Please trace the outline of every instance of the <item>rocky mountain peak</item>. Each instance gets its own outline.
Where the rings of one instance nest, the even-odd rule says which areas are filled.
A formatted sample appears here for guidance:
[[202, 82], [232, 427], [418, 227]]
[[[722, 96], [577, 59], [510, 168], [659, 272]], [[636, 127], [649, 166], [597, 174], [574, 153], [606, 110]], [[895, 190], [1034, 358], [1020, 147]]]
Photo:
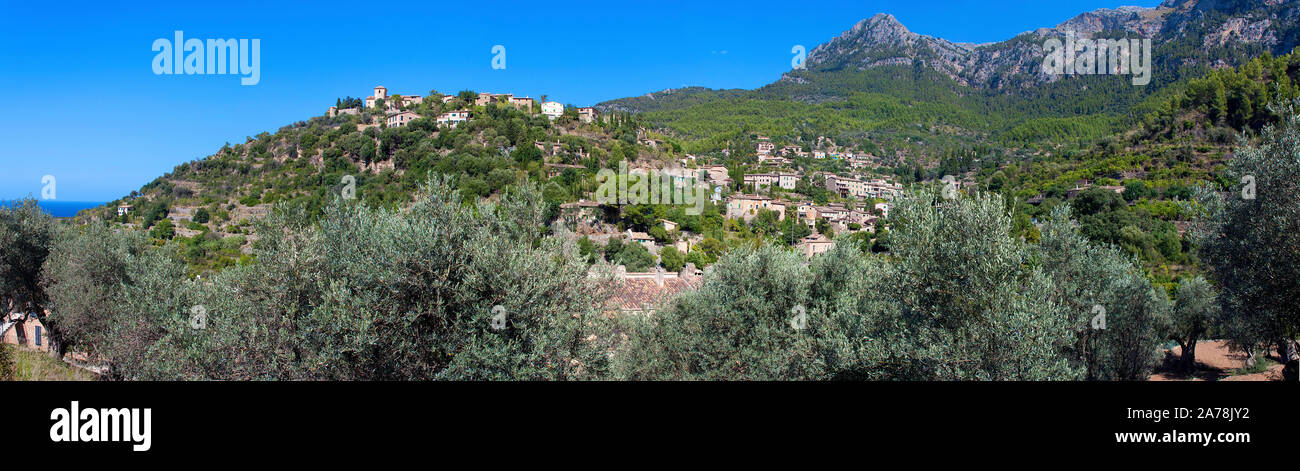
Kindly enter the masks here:
[[870, 18], [864, 19], [855, 24], [852, 28], [840, 36], [843, 37], [853, 36], [865, 33], [881, 36], [902, 36], [912, 34], [897, 18], [890, 14], [886, 13], [878, 13]]
[[1113, 9], [1100, 9], [1080, 14], [1051, 29], [1055, 32], [1062, 33], [1070, 31], [1086, 36], [1104, 31], [1121, 31], [1149, 38], [1159, 33], [1161, 28], [1164, 24], [1164, 13], [1169, 10], [1162, 9], [1126, 6]]
[[895, 16], [885, 13], [879, 13], [858, 23], [832, 40], [813, 49], [809, 54], [808, 62], [811, 67], [851, 67], [863, 69], [884, 65], [909, 64], [914, 60], [923, 60], [946, 57], [950, 60], [955, 59], [969, 51], [969, 46], [955, 44], [945, 40], [922, 35], [909, 31]]

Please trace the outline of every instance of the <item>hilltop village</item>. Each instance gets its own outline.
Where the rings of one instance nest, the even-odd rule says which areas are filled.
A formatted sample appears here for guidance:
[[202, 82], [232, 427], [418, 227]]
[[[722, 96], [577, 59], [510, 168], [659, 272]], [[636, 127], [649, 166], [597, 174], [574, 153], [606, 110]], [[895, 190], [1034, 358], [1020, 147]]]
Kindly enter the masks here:
[[[795, 249], [809, 259], [830, 250], [839, 241], [859, 232], [869, 244], [878, 227], [888, 215], [891, 200], [903, 191], [890, 172], [875, 172], [882, 167], [882, 159], [860, 151], [838, 147], [824, 137], [809, 145], [777, 144], [769, 137], [756, 135], [749, 166], [728, 168], [723, 162], [734, 161], [731, 149], [712, 156], [670, 152], [672, 144], [639, 128], [637, 144], [653, 151], [667, 149], [671, 155], [633, 161], [632, 169], [644, 172], [655, 171], [671, 177], [673, 187], [708, 184], [717, 212], [731, 228], [748, 227], [771, 231], [790, 219], [799, 224], [780, 231]], [[589, 191], [559, 205], [560, 219], [584, 247], [602, 247], [607, 256], [612, 240], [615, 247], [632, 246], [640, 256], [624, 256], [633, 266], [621, 263], [618, 275], [628, 281], [616, 301], [624, 311], [648, 310], [661, 296], [695, 285], [689, 281], [703, 274], [701, 268], [719, 257], [723, 243], [700, 232], [699, 224], [686, 225], [669, 217], [657, 217], [649, 224], [629, 224], [621, 209], [600, 204]], [[439, 128], [454, 129], [489, 111], [488, 107], [509, 107], [553, 122], [567, 118], [573, 127], [558, 127], [560, 134], [582, 135], [581, 127], [601, 123], [603, 116], [593, 107], [569, 107], [557, 101], [490, 92], [421, 95], [411, 94], [390, 94], [386, 87], [376, 86], [369, 97], [341, 101], [327, 109], [327, 117], [372, 115], [376, 118], [358, 125], [359, 130], [404, 127], [418, 119], [433, 119]], [[599, 170], [579, 163], [590, 156], [590, 149], [553, 142], [534, 142], [535, 148], [543, 153], [546, 180], [579, 177]]]
[[[681, 277], [696, 279], [729, 248], [769, 238], [811, 259], [846, 241], [868, 248], [878, 243], [893, 199], [904, 190], [888, 160], [820, 138], [810, 142], [786, 142], [756, 134], [719, 152], [689, 153], [676, 138], [649, 130], [630, 115], [568, 105], [552, 99], [493, 92], [393, 93], [378, 85], [365, 98], [341, 97], [319, 117], [224, 149], [215, 156], [178, 167], [178, 171], [115, 203], [101, 217], [146, 230], [157, 240], [179, 240], [187, 249], [195, 274], [251, 261], [256, 221], [266, 216], [275, 203], [309, 196], [313, 190], [283, 179], [264, 181], [254, 170], [294, 169], [302, 180], [313, 174], [356, 174], [361, 197], [373, 202], [378, 191], [385, 201], [410, 201], [383, 181], [414, 181], [430, 171], [459, 175], [461, 192], [487, 198], [525, 177], [546, 187], [555, 205], [556, 216], [592, 263], [603, 261], [620, 267], [628, 286], [648, 284], [617, 296], [624, 311], [646, 309], [667, 294], [692, 284], [673, 281]], [[677, 188], [705, 185], [709, 199], [702, 215], [691, 215], [675, 205], [609, 205], [595, 201], [596, 173], [622, 164], [634, 173], [659, 172]], [[237, 168], [238, 178], [211, 175], [216, 166]], [[419, 161], [442, 158], [441, 166], [429, 167]], [[488, 162], [472, 159], [475, 152]]]

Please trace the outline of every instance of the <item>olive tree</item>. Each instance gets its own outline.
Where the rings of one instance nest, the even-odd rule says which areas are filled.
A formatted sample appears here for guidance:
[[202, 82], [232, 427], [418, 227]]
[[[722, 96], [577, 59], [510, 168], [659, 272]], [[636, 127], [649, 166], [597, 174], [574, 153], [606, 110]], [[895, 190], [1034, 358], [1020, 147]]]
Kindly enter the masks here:
[[[46, 295], [40, 284], [41, 268], [49, 252], [55, 226], [53, 218], [41, 209], [35, 199], [28, 197], [19, 201], [0, 205], [0, 312], [7, 318], [10, 312], [35, 313], [43, 324], [47, 324], [44, 314]], [[58, 347], [62, 342], [59, 330], [53, 325], [47, 325], [51, 343]], [[22, 329], [26, 316], [17, 321], [17, 328]], [[61, 353], [61, 347], [50, 350]]]
[[147, 250], [128, 258], [127, 278], [114, 304], [116, 320], [109, 324], [106, 341], [92, 351], [108, 363], [107, 375], [109, 379], [138, 380], [176, 380], [209, 379], [200, 374], [201, 368], [194, 361], [205, 349], [197, 340], [209, 328], [203, 315], [199, 290], [207, 282], [189, 277], [187, 267], [173, 246]]
[[138, 233], [115, 231], [102, 224], [91, 224], [83, 226], [68, 227], [58, 231], [49, 254], [43, 265], [40, 286], [48, 294], [49, 324], [58, 326], [65, 340], [58, 346], [65, 351], [69, 348], [92, 349], [105, 346], [113, 340], [107, 337], [111, 324], [118, 320], [116, 303], [124, 287], [132, 283], [128, 270], [130, 257], [139, 255], [145, 248], [144, 238]]
[[1195, 354], [1198, 341], [1207, 334], [1219, 315], [1219, 306], [1215, 295], [1209, 283], [1202, 276], [1180, 279], [1170, 321], [1169, 338], [1179, 343], [1181, 351], [1179, 368], [1184, 371], [1192, 371], [1195, 367]]
[[889, 255], [868, 255], [852, 244], [842, 245], [808, 263], [799, 255], [777, 245], [727, 253], [709, 272], [701, 289], [683, 295], [652, 316], [634, 320], [628, 330], [629, 340], [614, 361], [619, 377], [639, 379], [810, 379], [1007, 380], [1078, 379], [1082, 374], [1069, 355], [1074, 333], [1067, 313], [1049, 298], [1053, 281], [1030, 263], [1032, 252], [1022, 241], [1008, 236], [1012, 223], [997, 197], [983, 195], [947, 200], [933, 190], [921, 189], [900, 199], [892, 212], [894, 245]]
[[860, 308], [846, 319], [843, 313], [835, 316], [857, 333], [851, 340], [857, 358], [854, 376], [878, 379], [935, 379], [1020, 380], [1077, 379], [1080, 373], [1067, 356], [1072, 325], [1066, 312], [1049, 298], [1053, 282], [1030, 263], [1032, 253], [1022, 240], [1008, 236], [1013, 223], [997, 196], [979, 193], [967, 197], [943, 198], [935, 189], [921, 188], [898, 200], [891, 214], [892, 226], [890, 260], [871, 276], [881, 278], [850, 292], [858, 293]]
[[1052, 209], [1042, 229], [1038, 257], [1044, 271], [1054, 282], [1049, 298], [1063, 307], [1074, 333], [1071, 354], [1084, 368], [1088, 379], [1109, 380], [1145, 380], [1155, 367], [1170, 308], [1168, 298], [1153, 286], [1140, 269], [1133, 256], [1114, 246], [1092, 242], [1080, 233], [1076, 223], [1070, 219], [1071, 209], [1067, 204]]
[[194, 377], [176, 373], [185, 357], [172, 350], [166, 340], [170, 334], [190, 325], [189, 310], [194, 304], [193, 295], [197, 283], [188, 277], [186, 267], [172, 246], [154, 248], [146, 244], [141, 233], [115, 231], [103, 225], [92, 224], [62, 230], [44, 266], [42, 284], [49, 294], [50, 320], [66, 332], [68, 345], [107, 365], [106, 377], [110, 379], [186, 379]]
[[1223, 332], [1233, 348], [1247, 353], [1251, 364], [1259, 346], [1275, 345], [1284, 362], [1297, 357], [1295, 340], [1300, 331], [1300, 119], [1299, 100], [1269, 106], [1281, 119], [1278, 124], [1265, 127], [1256, 143], [1241, 142], [1233, 157], [1227, 161], [1226, 177], [1235, 184], [1223, 194], [1207, 186], [1197, 187], [1194, 205], [1188, 205], [1197, 218], [1191, 233], [1201, 252], [1200, 259], [1208, 263], [1210, 276], [1219, 285]]
[[808, 311], [810, 276], [803, 257], [782, 247], [766, 245], [758, 248], [731, 251], [708, 270], [701, 288], [680, 295], [653, 315], [632, 317], [624, 321], [629, 339], [619, 350], [615, 360], [615, 373], [619, 379], [694, 380], [780, 380], [825, 378], [827, 374], [817, 344], [826, 331], [825, 318], [818, 313]]
[[466, 203], [448, 181], [438, 178], [426, 184], [416, 202], [408, 209], [373, 208], [358, 202], [336, 200], [315, 225], [293, 208], [280, 208], [258, 229], [257, 263], [227, 270], [198, 288], [197, 298], [207, 312], [207, 330], [172, 337], [170, 349], [189, 359], [197, 377], [225, 379], [319, 379], [402, 380], [457, 379], [583, 379], [603, 376], [607, 359], [601, 345], [610, 338], [602, 332], [597, 308], [600, 291], [587, 280], [587, 266], [570, 241], [543, 236], [545, 207], [538, 190], [531, 186], [516, 188], [496, 203]]

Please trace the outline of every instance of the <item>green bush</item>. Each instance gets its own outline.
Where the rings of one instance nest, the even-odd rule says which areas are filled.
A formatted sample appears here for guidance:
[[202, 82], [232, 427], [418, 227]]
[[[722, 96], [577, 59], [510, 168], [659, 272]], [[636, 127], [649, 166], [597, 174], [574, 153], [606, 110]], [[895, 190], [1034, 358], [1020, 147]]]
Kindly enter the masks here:
[[175, 229], [173, 224], [170, 219], [164, 219], [154, 225], [154, 226], [150, 233], [151, 236], [157, 239], [171, 240], [175, 235]]
[[192, 221], [197, 223], [204, 224], [208, 222], [210, 218], [210, 214], [206, 208], [198, 208], [195, 212], [192, 218]]
[[660, 253], [660, 258], [665, 269], [670, 272], [676, 272], [681, 270], [684, 266], [686, 262], [685, 257], [679, 252], [675, 246], [665, 246]]

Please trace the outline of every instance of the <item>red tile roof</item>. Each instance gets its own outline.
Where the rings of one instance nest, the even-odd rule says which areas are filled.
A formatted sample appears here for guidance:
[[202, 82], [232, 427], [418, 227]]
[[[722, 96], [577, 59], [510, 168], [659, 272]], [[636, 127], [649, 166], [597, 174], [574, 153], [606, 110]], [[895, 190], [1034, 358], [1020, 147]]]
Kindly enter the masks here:
[[653, 274], [629, 274], [627, 278], [614, 281], [614, 292], [606, 309], [617, 309], [621, 311], [647, 311], [685, 291], [697, 289], [701, 284], [702, 277], [698, 276], [681, 277], [674, 273], [664, 274], [663, 285], [659, 286]]

